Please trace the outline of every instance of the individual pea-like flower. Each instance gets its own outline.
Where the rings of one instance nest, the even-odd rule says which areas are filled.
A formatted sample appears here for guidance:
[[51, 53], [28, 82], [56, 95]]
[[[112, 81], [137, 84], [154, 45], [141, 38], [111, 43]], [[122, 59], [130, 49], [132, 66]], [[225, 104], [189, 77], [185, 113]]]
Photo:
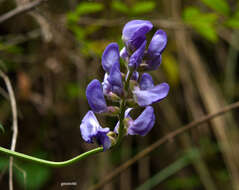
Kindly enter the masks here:
[[120, 65], [120, 61], [119, 48], [117, 43], [110, 43], [105, 49], [102, 55], [102, 65], [104, 70], [108, 73], [110, 73], [110, 71], [113, 65], [116, 63], [119, 65]]
[[110, 88], [109, 89], [110, 91], [120, 96], [121, 96], [123, 90], [123, 86], [121, 73], [120, 71], [119, 64], [117, 63], [115, 63], [112, 67], [110, 71], [110, 73], [108, 77], [107, 78]]
[[137, 50], [131, 55], [129, 60], [129, 64], [128, 64], [130, 68], [137, 69], [142, 62], [142, 60], [143, 58], [146, 45], [146, 39]]
[[101, 83], [97, 79], [93, 79], [88, 85], [86, 91], [86, 96], [89, 104], [91, 108], [94, 112], [99, 113], [106, 112], [107, 110], [107, 105], [104, 97], [103, 90]]
[[102, 128], [99, 123], [96, 117], [92, 111], [88, 111], [86, 115], [84, 117], [80, 126], [81, 134], [83, 139], [88, 143], [93, 143], [94, 140], [96, 140], [98, 144], [103, 146], [104, 150], [109, 149], [111, 145], [111, 143], [110, 139], [107, 135], [107, 133], [111, 130], [108, 128]]
[[134, 51], [139, 47], [140, 47], [142, 43], [146, 40], [146, 36], [145, 36], [153, 27], [152, 23], [150, 21], [144, 20], [134, 20], [130, 21], [124, 26], [122, 34], [122, 38], [126, 46], [126, 48], [132, 50], [130, 51]]
[[140, 106], [147, 106], [152, 104], [153, 103], [161, 101], [164, 98], [168, 95], [169, 89], [169, 85], [166, 83], [162, 83], [158, 85], [154, 86], [153, 80], [151, 76], [147, 73], [144, 73], [141, 78], [139, 86], [135, 86], [133, 91], [133, 95], [135, 100], [138, 104]]
[[154, 70], [158, 68], [158, 67], [161, 63], [161, 55], [165, 48], [167, 44], [167, 37], [166, 33], [162, 30], [157, 30], [154, 35], [149, 45], [146, 55], [147, 59], [146, 58], [147, 69], [150, 70]]
[[[147, 106], [141, 114], [134, 120], [130, 117], [130, 112], [132, 109], [133, 108], [128, 108], [125, 113], [125, 119], [127, 127], [127, 134], [132, 135], [138, 135], [145, 136], [151, 130], [155, 123], [155, 117], [154, 110], [152, 106]], [[119, 123], [120, 122], [118, 122], [114, 130], [114, 132], [118, 133]]]
[[[133, 72], [130, 79], [131, 80], [137, 81], [139, 77], [139, 73], [137, 71], [133, 71]], [[126, 79], [127, 79], [129, 75], [129, 70], [126, 75]]]

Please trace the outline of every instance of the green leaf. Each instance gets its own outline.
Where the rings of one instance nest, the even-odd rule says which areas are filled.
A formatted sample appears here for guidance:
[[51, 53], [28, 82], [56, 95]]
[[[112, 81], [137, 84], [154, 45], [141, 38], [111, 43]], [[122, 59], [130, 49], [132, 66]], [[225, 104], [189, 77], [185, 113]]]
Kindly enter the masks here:
[[1, 155], [0, 160], [0, 169], [1, 171], [5, 169], [6, 169], [7, 166], [8, 168], [9, 160], [9, 159], [5, 157], [2, 157]]
[[232, 28], [237, 29], [239, 28], [239, 10], [237, 10], [233, 16], [227, 20], [225, 21], [225, 25]]
[[67, 18], [68, 24], [77, 23], [79, 21], [79, 17], [75, 12], [71, 12], [67, 14]]
[[172, 55], [165, 52], [163, 55], [163, 62], [166, 64], [162, 64], [162, 66], [169, 80], [169, 83], [173, 85], [177, 85], [180, 80], [179, 79], [179, 63], [178, 65], [177, 61]]
[[[14, 167], [14, 172], [17, 182], [23, 187], [27, 186], [26, 187], [25, 189], [32, 189], [37, 190], [43, 188], [43, 187], [49, 179], [51, 174], [51, 173], [50, 169], [41, 165], [30, 163], [24, 163], [26, 162], [18, 164], [18, 168], [16, 167]], [[23, 171], [26, 173], [26, 179], [23, 177], [25, 177]], [[39, 153], [38, 156], [36, 157], [39, 157]], [[17, 169], [20, 168], [21, 170]], [[43, 154], [45, 155], [44, 152]], [[45, 157], [44, 155], [43, 157]]]
[[140, 2], [136, 4], [132, 7], [132, 10], [131, 10], [133, 14], [139, 14], [148, 13], [154, 10], [155, 6], [156, 6], [155, 3], [156, 2], [150, 1], [143, 1], [145, 2]]
[[2, 131], [2, 133], [5, 133], [5, 130], [2, 124], [0, 122], [0, 131]]
[[74, 83], [70, 83], [69, 85], [68, 83], [66, 90], [67, 88], [67, 93], [69, 98], [73, 99], [75, 98], [79, 98], [86, 99], [85, 92], [85, 91], [81, 86], [80, 88], [79, 84]]
[[183, 14], [183, 18], [184, 22], [192, 27], [200, 34], [207, 39], [212, 42], [216, 42], [218, 39], [217, 33], [215, 27], [216, 22], [218, 17], [216, 14], [210, 13], [201, 13], [200, 10], [194, 7], [190, 7], [186, 9], [185, 9]]
[[84, 2], [80, 4], [79, 4], [76, 9], [77, 16], [78, 14], [79, 16], [85, 14], [93, 13], [98, 12], [102, 10], [103, 10], [104, 7], [103, 4], [94, 2]]
[[216, 30], [213, 25], [211, 25], [206, 23], [202, 24], [204, 23], [198, 23], [194, 25], [191, 25], [203, 36], [207, 39], [212, 42], [217, 42], [218, 38]]
[[212, 9], [224, 15], [229, 15], [230, 11], [230, 8], [226, 0], [201, 0], [203, 3]]
[[228, 19], [225, 23], [226, 26], [236, 29], [239, 29], [239, 19], [237, 18], [232, 18]]
[[168, 180], [166, 184], [167, 188], [168, 189], [172, 190], [183, 189], [195, 189], [200, 186], [200, 181], [198, 177], [194, 176], [188, 176], [186, 177], [176, 177]]
[[129, 13], [129, 9], [125, 4], [120, 1], [113, 1], [112, 4], [112, 9], [116, 10], [117, 11], [122, 13], [127, 14]]

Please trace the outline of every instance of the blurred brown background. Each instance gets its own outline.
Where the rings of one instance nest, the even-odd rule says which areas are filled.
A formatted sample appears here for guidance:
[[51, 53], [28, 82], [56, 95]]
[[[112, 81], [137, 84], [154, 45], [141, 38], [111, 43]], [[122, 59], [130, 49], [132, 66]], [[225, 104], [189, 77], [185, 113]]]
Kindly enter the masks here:
[[[31, 155], [56, 161], [66, 160], [92, 148], [98, 146], [86, 144], [82, 139], [79, 128], [82, 118], [89, 109], [85, 94], [85, 89], [90, 80], [96, 78], [102, 81], [104, 73], [101, 64], [101, 55], [108, 43], [117, 41], [122, 48], [121, 33], [123, 25], [128, 21], [134, 19], [143, 19], [150, 20], [154, 25], [154, 29], [150, 32], [149, 39], [158, 28], [164, 29], [168, 36], [168, 44], [164, 54], [162, 64], [158, 70], [151, 72], [156, 83], [167, 82], [171, 85], [169, 97], [154, 106], [156, 113], [156, 123], [152, 131], [146, 137], [130, 136], [126, 138], [119, 149], [95, 155], [85, 160], [68, 167], [56, 169], [48, 168], [18, 160], [14, 160], [14, 189], [50, 189], [54, 190], [63, 189], [87, 189], [99, 182], [112, 171], [157, 140], [174, 130], [206, 114], [215, 112], [224, 106], [236, 101], [239, 95], [238, 75], [239, 25], [239, 1], [235, 0], [95, 0], [88, 1], [66, 0], [48, 0], [33, 10], [19, 15], [0, 24], [0, 67], [8, 76], [13, 86], [16, 97], [18, 116], [18, 136], [16, 150]], [[122, 173], [109, 183], [100, 189], [108, 190], [115, 189], [129, 190], [134, 189], [191, 190], [222, 190], [239, 189], [239, 164], [238, 111], [233, 111], [173, 139], [168, 143], [161, 146]], [[1, 79], [0, 84], [0, 122], [6, 132], [0, 134], [1, 146], [10, 148], [12, 133], [12, 113], [5, 83]], [[8, 189], [8, 158], [0, 153], [0, 189]], [[0, 16], [17, 7], [27, 4], [30, 0], [0, 0]], [[102, 126], [113, 128], [117, 121], [109, 117], [99, 117]], [[60, 186], [65, 182], [76, 182], [77, 186]]]

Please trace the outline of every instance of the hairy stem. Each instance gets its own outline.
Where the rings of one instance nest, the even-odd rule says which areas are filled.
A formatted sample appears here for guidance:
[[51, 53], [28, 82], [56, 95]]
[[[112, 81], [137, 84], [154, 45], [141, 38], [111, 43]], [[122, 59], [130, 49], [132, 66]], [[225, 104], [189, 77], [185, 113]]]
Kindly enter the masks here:
[[129, 85], [130, 79], [133, 73], [133, 70], [129, 70], [129, 73], [125, 83], [124, 89], [126, 94], [125, 95], [123, 98], [120, 103], [120, 107], [119, 122], [118, 136], [117, 140], [116, 145], [119, 145], [122, 140], [123, 137], [125, 133], [124, 125], [123, 120], [124, 122], [124, 117], [126, 109], [126, 103], [127, 93], [129, 90]]
[[56, 161], [50, 161], [38, 158], [21, 153], [4, 148], [0, 146], [0, 153], [7, 154], [5, 155], [11, 156], [27, 161], [33, 162], [38, 164], [45, 165], [51, 167], [61, 167], [68, 166], [76, 162], [84, 159], [91, 155], [93, 155], [95, 154], [103, 151], [103, 147], [99, 147], [83, 153], [71, 159], [64, 161], [54, 162]]

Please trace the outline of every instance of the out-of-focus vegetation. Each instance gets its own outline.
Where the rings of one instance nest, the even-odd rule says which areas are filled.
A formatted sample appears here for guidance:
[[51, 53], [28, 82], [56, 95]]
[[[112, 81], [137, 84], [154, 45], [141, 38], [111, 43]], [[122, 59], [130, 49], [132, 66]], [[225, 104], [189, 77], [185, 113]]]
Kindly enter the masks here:
[[[159, 69], [151, 73], [156, 83], [167, 81], [171, 86], [169, 97], [155, 106], [157, 122], [150, 134], [144, 137], [135, 136], [126, 138], [119, 149], [99, 154], [69, 167], [57, 169], [52, 169], [14, 159], [14, 189], [61, 189], [61, 183], [75, 181], [78, 185], [68, 188], [79, 189], [87, 189], [99, 182], [108, 174], [122, 163], [170, 132], [206, 114], [215, 112], [220, 108], [237, 100], [239, 96], [238, 74], [239, 26], [239, 1], [235, 0], [114, 0], [110, 1], [106, 0], [79, 1], [75, 0], [49, 0], [29, 13], [25, 13], [0, 24], [0, 69], [7, 73], [13, 85], [18, 106], [19, 124], [19, 133], [16, 150], [32, 155], [57, 161], [65, 160], [96, 146], [87, 144], [82, 140], [79, 127], [82, 118], [89, 109], [85, 94], [85, 89], [89, 81], [95, 78], [103, 80], [103, 71], [101, 67], [101, 54], [109, 42], [117, 42], [123, 47], [121, 36], [122, 26], [128, 21], [134, 19], [144, 19], [152, 21], [155, 27], [150, 35], [158, 28], [164, 29], [168, 35], [168, 45], [163, 56], [163, 62]], [[139, 161], [101, 189], [121, 189], [125, 190], [138, 189], [192, 190], [199, 189], [213, 190], [228, 189], [239, 190], [239, 158], [238, 145], [239, 141], [238, 120], [239, 113], [237, 111], [213, 120], [178, 137], [157, 149], [148, 156]], [[12, 125], [11, 108], [3, 79], [0, 83], [0, 142], [2, 147], [10, 147], [12, 135]], [[0, 154], [0, 189], [8, 189], [8, 158]], [[0, 15], [29, 2], [28, 0], [0, 0]], [[106, 117], [99, 117], [102, 126], [113, 128], [117, 121]]]

